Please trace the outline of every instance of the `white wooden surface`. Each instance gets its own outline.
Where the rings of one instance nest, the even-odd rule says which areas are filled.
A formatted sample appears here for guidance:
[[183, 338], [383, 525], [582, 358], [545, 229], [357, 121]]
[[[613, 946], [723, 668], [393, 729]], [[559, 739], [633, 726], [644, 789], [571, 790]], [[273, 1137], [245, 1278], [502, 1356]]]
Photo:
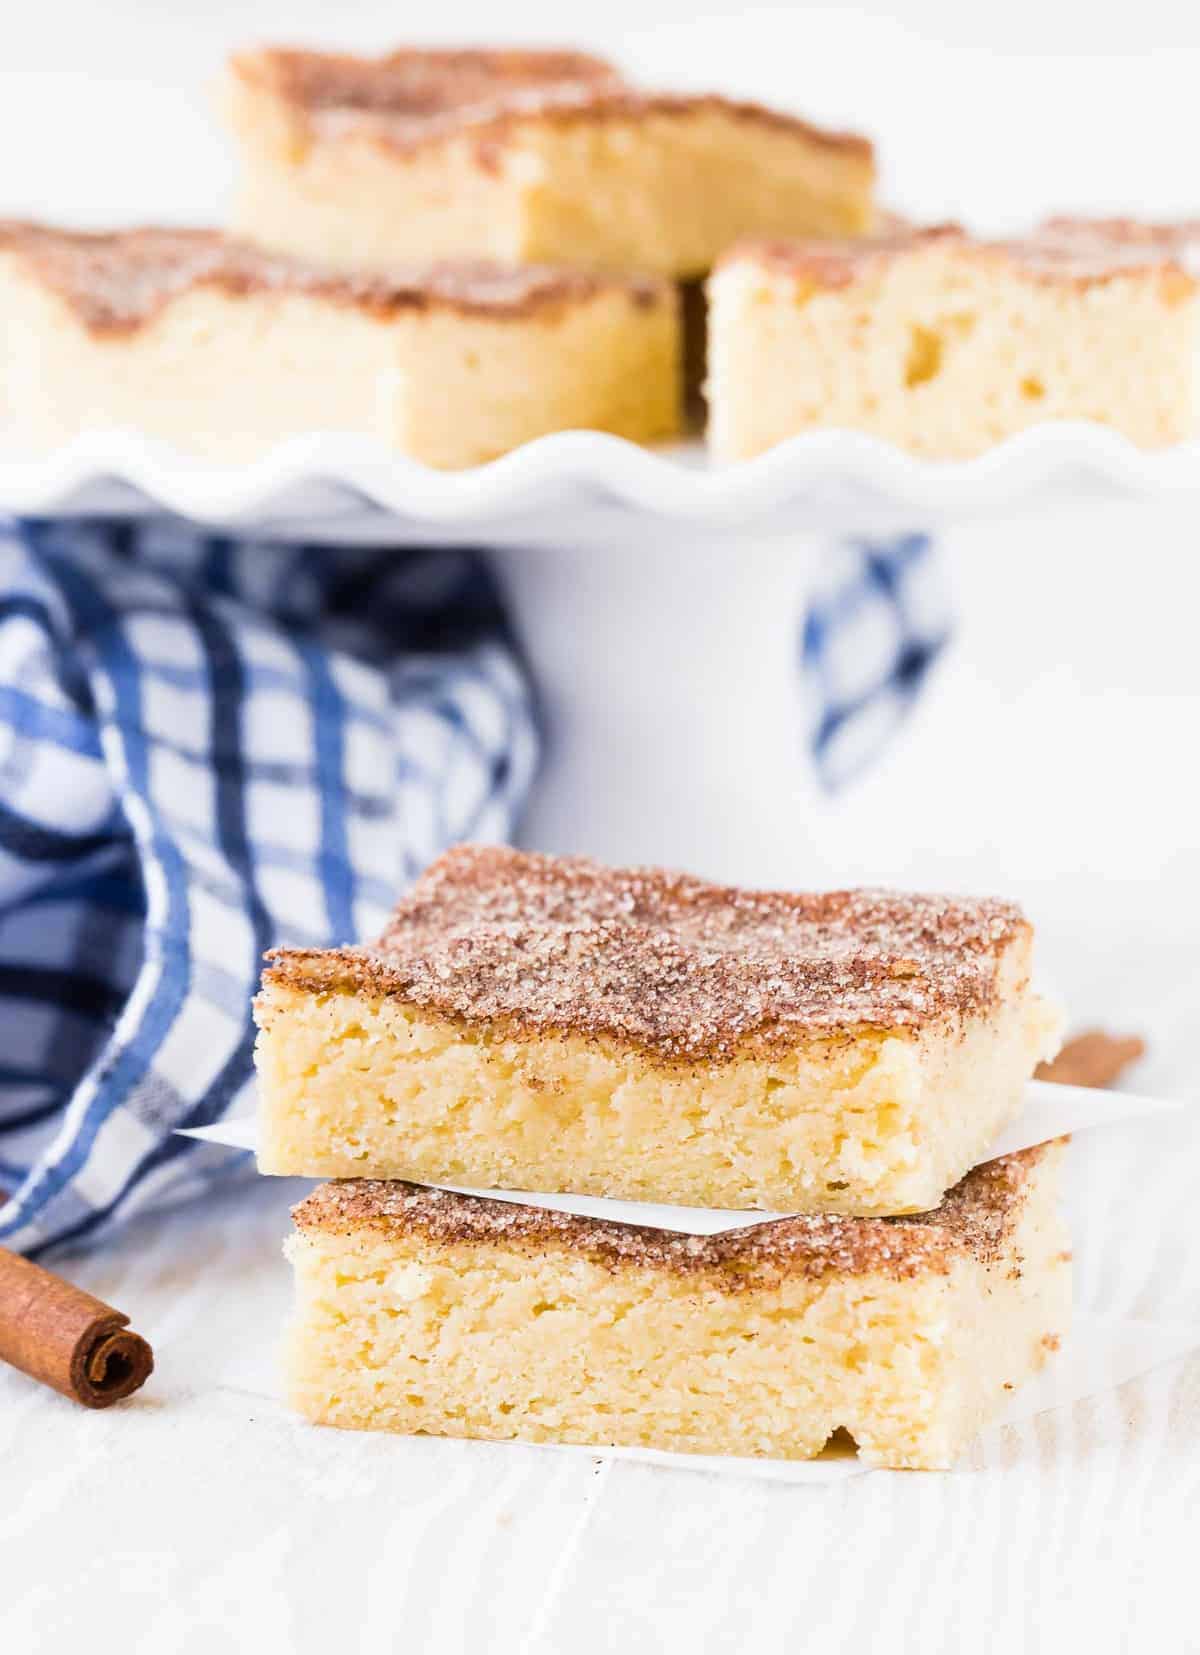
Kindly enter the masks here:
[[[278, 1248], [297, 1186], [253, 1181], [211, 1202], [141, 1222], [108, 1250], [62, 1262], [80, 1282], [128, 1310], [155, 1345], [159, 1369], [140, 1397], [95, 1415], [0, 1370], [0, 1650], [39, 1655], [77, 1648], [83, 1623], [100, 1628], [97, 1645], [169, 1652], [464, 1651], [772, 1651], [922, 1650], [924, 1655], [1079, 1647], [1099, 1652], [1200, 1649], [1189, 1618], [1200, 1498], [1200, 1357], [1161, 1369], [1105, 1397], [988, 1436], [952, 1475], [874, 1473], [831, 1486], [794, 1488], [621, 1463], [604, 1466], [518, 1446], [393, 1439], [306, 1428], [275, 1401], [273, 1359], [290, 1283]], [[1194, 1243], [1195, 1168], [1200, 1162], [1200, 1112], [1150, 1131], [1124, 1127], [1076, 1141], [1072, 1184], [1081, 1304], [1185, 1321], [1200, 1316], [1200, 1251]], [[1153, 952], [1079, 964], [1090, 1009], [1147, 1031], [1154, 1050], [1136, 1077], [1139, 1089], [1189, 1096], [1200, 973], [1163, 985], [1147, 973], [1164, 962]]]

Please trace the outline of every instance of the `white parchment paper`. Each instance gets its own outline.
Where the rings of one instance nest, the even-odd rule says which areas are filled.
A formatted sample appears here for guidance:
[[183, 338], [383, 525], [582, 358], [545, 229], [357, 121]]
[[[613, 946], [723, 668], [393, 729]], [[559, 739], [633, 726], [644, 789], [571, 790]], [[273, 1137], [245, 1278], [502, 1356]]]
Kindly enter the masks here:
[[[1103, 1126], [1169, 1114], [1180, 1109], [1180, 1104], [1123, 1093], [1031, 1080], [1027, 1088], [1025, 1105], [1017, 1119], [1000, 1135], [986, 1159], [990, 1159], [1067, 1134]], [[669, 1205], [554, 1192], [489, 1189], [443, 1184], [432, 1187], [579, 1215], [693, 1235], [713, 1235], [795, 1215], [782, 1211], [712, 1209]], [[231, 1147], [257, 1149], [257, 1120], [251, 1116], [185, 1131], [183, 1135]]]

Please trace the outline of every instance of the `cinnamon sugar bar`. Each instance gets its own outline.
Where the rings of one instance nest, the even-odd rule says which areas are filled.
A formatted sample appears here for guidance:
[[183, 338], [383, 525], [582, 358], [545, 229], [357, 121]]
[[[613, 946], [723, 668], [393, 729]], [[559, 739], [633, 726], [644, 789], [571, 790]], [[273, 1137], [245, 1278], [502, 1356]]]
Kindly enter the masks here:
[[709, 394], [711, 449], [724, 462], [752, 457], [799, 433], [834, 427], [866, 432], [918, 454], [939, 458], [969, 457], [1041, 421], [1086, 420], [1109, 426], [1145, 448], [1160, 447], [1200, 432], [1200, 279], [1192, 253], [1200, 246], [1196, 227], [1056, 220], [1022, 240], [981, 243], [952, 226], [906, 229], [857, 242], [746, 242], [726, 253], [710, 281]]
[[810, 1458], [840, 1429], [852, 1434], [862, 1458], [876, 1467], [945, 1468], [1059, 1344], [1069, 1327], [1070, 1247], [1055, 1203], [1061, 1145], [1047, 1143], [970, 1172], [935, 1211], [910, 1219], [795, 1218], [707, 1238], [684, 1236], [395, 1183], [356, 1181], [323, 1186], [298, 1207], [288, 1250], [296, 1271], [297, 1310], [288, 1345], [288, 1389], [292, 1404], [312, 1421], [346, 1427], [539, 1442], [630, 1445], [691, 1453]]
[[254, 459], [290, 436], [333, 431], [369, 437], [435, 467], [459, 467], [489, 460], [545, 433], [582, 426], [647, 441], [674, 435], [680, 420], [680, 336], [677, 295], [665, 281], [541, 267], [516, 270], [481, 264], [444, 265], [361, 278], [264, 254], [212, 231], [148, 229], [102, 234], [75, 233], [29, 224], [0, 224], [0, 327], [12, 438], [23, 447], [48, 450], [88, 430], [129, 428], [225, 463]]
[[871, 223], [874, 165], [871, 144], [857, 135], [823, 131], [791, 115], [714, 95], [676, 95], [639, 90], [606, 61], [577, 52], [485, 49], [399, 50], [377, 59], [273, 48], [239, 53], [230, 63], [224, 102], [240, 165], [234, 227], [266, 247], [353, 268], [384, 268], [413, 259], [483, 257], [514, 263], [536, 261], [652, 271], [680, 279], [704, 274], [728, 242], [744, 234], [856, 235]]
[[1017, 1112], [1034, 1065], [1057, 1047], [1058, 1019], [1030, 988], [1031, 930], [1017, 909], [1003, 902], [866, 891], [796, 895], [736, 890], [655, 869], [610, 869], [591, 862], [464, 845], [441, 857], [400, 903], [383, 935], [371, 946], [271, 954], [257, 1005], [261, 1170], [310, 1176], [402, 1178], [476, 1188], [559, 1191], [731, 1209], [886, 1214], [933, 1208]]

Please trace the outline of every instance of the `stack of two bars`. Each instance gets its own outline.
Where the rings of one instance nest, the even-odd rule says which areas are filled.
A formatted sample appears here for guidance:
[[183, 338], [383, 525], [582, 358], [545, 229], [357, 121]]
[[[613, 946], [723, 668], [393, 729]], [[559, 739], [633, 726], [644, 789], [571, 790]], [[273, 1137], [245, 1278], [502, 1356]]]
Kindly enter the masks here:
[[[867, 892], [790, 895], [732, 890], [665, 873], [463, 846], [441, 858], [403, 901], [375, 946], [272, 955], [259, 1001], [263, 1171], [334, 1177], [295, 1210], [298, 1306], [289, 1357], [291, 1400], [312, 1420], [352, 1427], [742, 1455], [810, 1458], [843, 1429], [873, 1465], [943, 1468], [1060, 1341], [1069, 1315], [1069, 1247], [1055, 1204], [1058, 1143], [976, 1165], [1021, 1105], [1026, 1079], [1057, 1042], [1055, 1019], [1030, 988], [1031, 929], [1006, 903]], [[461, 1193], [462, 1187], [553, 1191], [745, 1210], [745, 1226], [704, 1237]], [[755, 1220], [754, 1208], [801, 1215]]]

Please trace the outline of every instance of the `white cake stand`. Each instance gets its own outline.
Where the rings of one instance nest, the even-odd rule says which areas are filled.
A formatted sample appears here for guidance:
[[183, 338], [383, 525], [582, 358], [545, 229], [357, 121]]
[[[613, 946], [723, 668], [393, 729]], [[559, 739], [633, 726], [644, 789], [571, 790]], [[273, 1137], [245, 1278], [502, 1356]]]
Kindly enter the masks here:
[[667, 861], [719, 877], [788, 884], [804, 869], [815, 786], [805, 752], [806, 719], [798, 672], [799, 630], [813, 561], [834, 537], [961, 531], [962, 525], [1011, 521], [1054, 508], [1061, 544], [1063, 513], [1147, 501], [1200, 505], [1200, 443], [1148, 455], [1100, 427], [1066, 424], [1037, 428], [970, 463], [930, 464], [853, 433], [829, 432], [801, 438], [750, 464], [710, 471], [696, 452], [651, 453], [598, 434], [574, 433], [544, 439], [488, 467], [457, 475], [433, 472], [344, 438], [318, 435], [295, 441], [250, 468], [214, 468], [126, 434], [95, 435], [40, 461], [0, 453], [0, 511], [33, 514], [176, 512], [238, 534], [344, 543], [475, 544], [492, 548], [539, 686], [547, 740], [546, 763], [523, 829], [528, 844], [620, 861]]

